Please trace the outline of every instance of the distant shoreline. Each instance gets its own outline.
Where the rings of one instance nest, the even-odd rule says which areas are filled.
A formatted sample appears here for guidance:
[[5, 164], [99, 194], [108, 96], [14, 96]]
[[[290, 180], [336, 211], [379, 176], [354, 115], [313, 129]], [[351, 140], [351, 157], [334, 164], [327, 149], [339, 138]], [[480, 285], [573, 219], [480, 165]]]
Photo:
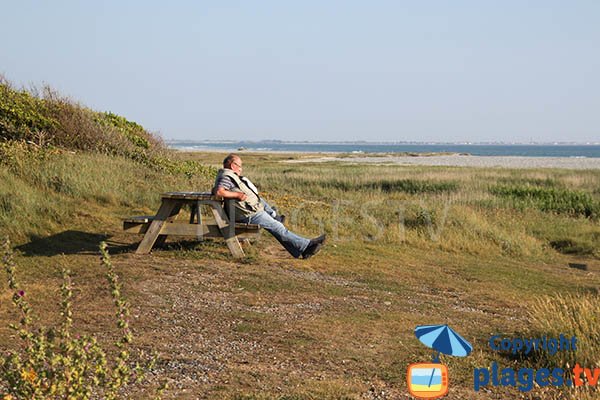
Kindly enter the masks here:
[[353, 157], [337, 157], [333, 156], [317, 157], [308, 157], [296, 160], [285, 160], [286, 163], [320, 163], [335, 162], [380, 165], [407, 165], [438, 166], [470, 167], [485, 168], [507, 168], [522, 169], [551, 168], [585, 170], [600, 170], [600, 158], [554, 157], [496, 156], [478, 156], [453, 154], [455, 155], [433, 155], [420, 157], [402, 156], [387, 156], [373, 157], [369, 156]]
[[316, 153], [327, 154], [362, 155], [367, 156], [384, 154], [393, 155], [403, 155], [408, 154], [412, 155], [431, 154], [469, 154], [475, 156], [512, 156], [535, 157], [573, 157], [600, 158], [600, 145], [569, 145], [565, 144], [557, 145], [502, 145], [496, 144], [492, 145], [434, 144], [387, 144], [365, 143], [345, 143], [341, 144], [327, 143], [296, 143], [274, 142], [253, 142], [245, 141], [231, 142], [227, 141], [221, 142], [198, 142], [191, 141], [185, 142], [170, 143], [170, 147], [178, 150], [187, 151], [248, 152], [289, 153], [301, 153], [305, 154]]
[[[498, 168], [521, 169], [551, 168], [579, 170], [600, 170], [600, 158], [572, 157], [538, 157], [516, 156], [482, 156], [462, 154], [437, 154], [433, 153], [421, 154], [380, 153], [358, 154], [342, 154], [334, 152], [318, 152], [308, 153], [289, 151], [263, 151], [246, 150], [235, 152], [241, 155], [246, 154], [289, 154], [299, 155], [300, 158], [281, 161], [287, 163], [295, 164], [304, 163], [324, 163], [333, 162], [353, 164], [424, 166], [440, 166], [486, 168]], [[228, 153], [228, 151], [217, 149], [199, 149], [193, 150], [175, 149], [184, 152]]]

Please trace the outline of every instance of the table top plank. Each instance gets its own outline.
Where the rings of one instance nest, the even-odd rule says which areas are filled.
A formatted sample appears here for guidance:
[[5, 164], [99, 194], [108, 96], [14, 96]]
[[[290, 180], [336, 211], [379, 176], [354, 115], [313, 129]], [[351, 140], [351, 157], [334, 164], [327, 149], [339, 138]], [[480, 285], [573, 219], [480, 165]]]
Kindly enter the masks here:
[[163, 199], [168, 199], [187, 200], [191, 201], [204, 200], [212, 200], [223, 201], [222, 197], [217, 196], [213, 196], [211, 192], [168, 192], [162, 194], [161, 197]]

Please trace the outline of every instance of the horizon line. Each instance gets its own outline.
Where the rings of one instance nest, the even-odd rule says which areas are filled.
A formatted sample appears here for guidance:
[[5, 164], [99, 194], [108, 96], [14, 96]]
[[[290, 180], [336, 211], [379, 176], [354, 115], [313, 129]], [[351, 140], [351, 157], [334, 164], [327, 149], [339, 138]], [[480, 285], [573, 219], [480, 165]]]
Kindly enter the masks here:
[[600, 141], [531, 141], [527, 142], [511, 141], [368, 141], [364, 140], [346, 141], [340, 141], [334, 140], [330, 141], [316, 140], [317, 141], [307, 140], [302, 141], [294, 140], [262, 139], [263, 140], [229, 140], [207, 139], [164, 139], [166, 143], [188, 142], [201, 143], [270, 143], [293, 144], [353, 144], [376, 145], [382, 145], [391, 144], [396, 145], [400, 144], [407, 145], [584, 145], [595, 146], [600, 145]]

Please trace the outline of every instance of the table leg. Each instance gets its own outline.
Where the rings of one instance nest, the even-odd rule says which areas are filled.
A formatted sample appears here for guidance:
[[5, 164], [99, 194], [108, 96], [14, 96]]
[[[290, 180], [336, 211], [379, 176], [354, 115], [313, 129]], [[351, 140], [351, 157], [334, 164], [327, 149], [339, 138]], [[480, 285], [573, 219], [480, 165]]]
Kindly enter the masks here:
[[203, 227], [202, 214], [202, 203], [201, 201], [197, 201], [195, 205], [196, 216], [197, 222], [197, 232], [196, 237], [198, 241], [203, 241], [204, 239]]
[[207, 202], [211, 207], [214, 216], [218, 226], [233, 257], [238, 258], [243, 258], [245, 255], [240, 243], [235, 233], [235, 225], [231, 224], [220, 202], [213, 201]]
[[143, 238], [136, 251], [137, 254], [148, 254], [151, 250], [158, 238], [161, 236], [160, 242], [164, 242], [166, 239], [166, 235], [160, 235], [160, 231], [166, 222], [174, 219], [179, 212], [182, 205], [180, 201], [173, 199], [163, 199], [162, 203], [155, 217]]

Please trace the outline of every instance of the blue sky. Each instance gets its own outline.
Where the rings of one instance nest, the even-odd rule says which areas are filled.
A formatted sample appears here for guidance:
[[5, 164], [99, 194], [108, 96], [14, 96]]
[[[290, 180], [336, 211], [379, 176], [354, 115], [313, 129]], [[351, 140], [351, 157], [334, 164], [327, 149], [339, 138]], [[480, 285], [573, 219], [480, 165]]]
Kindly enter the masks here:
[[3, 1], [0, 31], [0, 73], [17, 85], [46, 84], [92, 108], [121, 114], [170, 139], [236, 139], [418, 141], [600, 141], [600, 1], [350, 1], [172, 1], [95, 1], [17, 1]]

